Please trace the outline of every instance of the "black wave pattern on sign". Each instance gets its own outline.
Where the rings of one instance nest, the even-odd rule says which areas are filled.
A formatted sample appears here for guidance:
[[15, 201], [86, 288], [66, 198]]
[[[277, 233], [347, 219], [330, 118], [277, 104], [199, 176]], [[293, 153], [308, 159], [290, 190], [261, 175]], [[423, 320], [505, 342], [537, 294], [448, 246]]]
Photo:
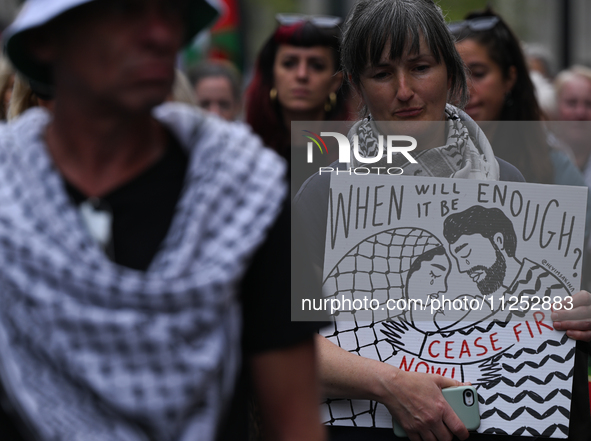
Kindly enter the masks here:
[[523, 399], [528, 398], [540, 404], [553, 400], [559, 393], [570, 400], [572, 396], [571, 392], [566, 389], [555, 389], [548, 394], [545, 398], [532, 391], [523, 391], [515, 397], [511, 397], [505, 394], [497, 393], [485, 399], [480, 395], [478, 396], [479, 404], [488, 405], [500, 398], [506, 402], [514, 404], [522, 401]]
[[574, 356], [577, 348], [573, 346], [573, 347], [569, 352], [564, 358], [554, 354], [551, 354], [544, 357], [540, 363], [536, 363], [531, 361], [526, 361], [522, 363], [515, 368], [507, 364], [503, 364], [503, 368], [507, 371], [513, 373], [521, 371], [525, 365], [531, 368], [537, 369], [545, 365], [549, 359], [555, 362], [560, 363], [564, 363], [569, 360]]
[[510, 323], [508, 322], [493, 320], [489, 321], [487, 320], [483, 322], [486, 323], [486, 326], [476, 324], [472, 324], [465, 328], [447, 331], [441, 331], [440, 333], [443, 337], [447, 338], [452, 336], [457, 333], [463, 336], [470, 336], [474, 332], [483, 333], [487, 333], [494, 327], [506, 328]]
[[488, 418], [495, 414], [507, 421], [512, 421], [518, 417], [525, 412], [538, 420], [543, 420], [551, 416], [556, 412], [560, 412], [563, 416], [567, 417], [571, 416], [569, 410], [561, 406], [556, 405], [547, 409], [544, 413], [540, 414], [536, 410], [526, 406], [523, 406], [517, 409], [510, 415], [505, 413], [499, 409], [495, 408], [486, 411], [481, 414], [481, 420]]
[[[546, 288], [545, 293], [541, 296], [539, 292], [542, 286], [543, 279], [551, 276], [551, 274], [545, 271], [542, 273], [537, 275], [537, 279], [535, 280], [534, 289], [524, 289], [519, 291], [521, 296], [528, 294], [537, 297], [552, 297], [552, 290], [559, 290], [566, 289], [562, 283], [558, 282]], [[519, 289], [521, 285], [525, 285], [529, 284], [533, 276], [534, 270], [543, 269], [538, 263], [527, 270], [524, 277], [513, 283], [513, 284], [507, 292], [507, 294], [514, 294]]]
[[538, 385], [545, 385], [551, 382], [555, 377], [561, 380], [565, 381], [573, 376], [574, 368], [569, 371], [568, 375], [560, 372], [552, 372], [547, 375], [544, 379], [540, 379], [536, 377], [532, 376], [525, 376], [514, 382], [504, 377], [497, 380], [488, 384], [483, 384], [482, 387], [488, 390], [496, 386], [501, 382], [502, 382], [509, 386], [514, 387], [520, 387], [524, 383], [529, 380]]
[[565, 344], [569, 337], [565, 333], [560, 341], [551, 340], [543, 341], [537, 349], [529, 348], [523, 348], [515, 352], [515, 354], [510, 354], [508, 353], [502, 354], [506, 357], [515, 359], [520, 357], [524, 353], [532, 355], [540, 353], [544, 351], [548, 345], [555, 347], [559, 347]]
[[[545, 397], [530, 390], [521, 391], [514, 397], [504, 393], [498, 393], [486, 398], [479, 396], [479, 404], [489, 407], [481, 416], [481, 420], [486, 420], [495, 416], [495, 420], [500, 418], [506, 421], [513, 421], [526, 413], [541, 422], [533, 427], [529, 425], [521, 426], [511, 433], [499, 428], [500, 424], [495, 424], [495, 427], [485, 430], [484, 433], [519, 436], [524, 434], [528, 436], [551, 436], [558, 431], [568, 436], [568, 425], [557, 423], [556, 413], [566, 418], [570, 418], [570, 409], [563, 406], [555, 405], [544, 410], [534, 408], [526, 403], [530, 400], [538, 404], [550, 403], [559, 395], [570, 401], [573, 396], [569, 390], [558, 387], [546, 393]], [[532, 375], [525, 375], [515, 381], [504, 376], [493, 382], [479, 386], [484, 390], [490, 390], [502, 383], [507, 387], [520, 388], [528, 381], [538, 386], [549, 385], [554, 380], [566, 381], [572, 378], [574, 371], [572, 367], [569, 373], [564, 373], [556, 368], [543, 378]], [[564, 357], [554, 354], [545, 355], [542, 359], [535, 362], [529, 360], [514, 366], [502, 362], [503, 371], [513, 374], [523, 372], [534, 373], [550, 361], [560, 364], [564, 364], [573, 359], [576, 352], [574, 346]], [[564, 334], [559, 341], [553, 340], [548, 340], [542, 343], [536, 348], [523, 348], [513, 353], [503, 353], [502, 358], [515, 360], [522, 356], [541, 355], [555, 347], [559, 347], [567, 342], [568, 337]], [[517, 404], [523, 401], [525, 405], [507, 414], [498, 408], [503, 407], [504, 403]], [[552, 423], [546, 427], [542, 420]], [[495, 403], [497, 407], [490, 408]]]
[[537, 436], [550, 437], [555, 433], [558, 428], [563, 434], [568, 435], [568, 427], [562, 424], [552, 424], [545, 429], [541, 432], [532, 427], [527, 426], [521, 427], [512, 433], [509, 433], [501, 429], [497, 428], [486, 429], [483, 433], [487, 434], [506, 435], [520, 436], [527, 432], [531, 436]]

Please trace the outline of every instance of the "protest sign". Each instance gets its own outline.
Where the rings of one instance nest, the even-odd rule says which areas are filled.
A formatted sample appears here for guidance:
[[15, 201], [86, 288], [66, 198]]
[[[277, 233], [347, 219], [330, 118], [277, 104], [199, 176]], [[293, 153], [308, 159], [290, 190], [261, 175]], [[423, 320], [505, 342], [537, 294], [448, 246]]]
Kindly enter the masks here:
[[[550, 318], [552, 308], [566, 307], [561, 302], [579, 290], [581, 272], [587, 188], [489, 181], [376, 175], [332, 175], [329, 196], [323, 284], [324, 293], [323, 306], [335, 320], [323, 333], [330, 341], [355, 354], [389, 363], [405, 371], [434, 373], [462, 381], [469, 381], [478, 388], [481, 419], [480, 432], [566, 438], [568, 433], [575, 345], [563, 332], [554, 330]], [[323, 405], [326, 422], [335, 425], [391, 427], [391, 416], [383, 405], [372, 401], [329, 399]]]

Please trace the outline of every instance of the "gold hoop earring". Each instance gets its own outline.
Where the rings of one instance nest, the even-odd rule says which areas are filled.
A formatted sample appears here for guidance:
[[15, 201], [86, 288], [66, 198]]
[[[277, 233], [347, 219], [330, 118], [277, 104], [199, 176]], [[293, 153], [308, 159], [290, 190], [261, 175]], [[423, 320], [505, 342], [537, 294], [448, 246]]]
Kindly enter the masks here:
[[324, 108], [327, 113], [331, 111], [334, 108], [336, 108], [337, 101], [337, 97], [336, 93], [332, 92], [331, 91], [328, 98], [328, 102], [326, 103]]
[[272, 102], [275, 102], [277, 98], [277, 92], [276, 88], [272, 88], [270, 91], [269, 95]]

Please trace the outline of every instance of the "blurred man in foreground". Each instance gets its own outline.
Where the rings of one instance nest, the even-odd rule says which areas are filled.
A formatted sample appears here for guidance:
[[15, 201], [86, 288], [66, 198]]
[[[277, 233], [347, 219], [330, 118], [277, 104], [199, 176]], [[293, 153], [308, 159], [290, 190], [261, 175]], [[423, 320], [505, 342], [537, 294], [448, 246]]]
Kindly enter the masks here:
[[[241, 369], [241, 341], [253, 355], [249, 364], [270, 439], [323, 439], [319, 423], [311, 324], [296, 327], [288, 322], [288, 291], [289, 287], [289, 213], [282, 209], [286, 193], [283, 162], [243, 128], [236, 127], [179, 104], [160, 105], [171, 91], [177, 51], [216, 16], [216, 10], [205, 0], [30, 0], [5, 34], [6, 53], [24, 76], [46, 86], [56, 99], [52, 115], [42, 109], [31, 109], [0, 133], [0, 370], [5, 402], [9, 403], [9, 419], [17, 423], [26, 439], [183, 440], [244, 439], [244, 409], [236, 398], [236, 379]], [[247, 311], [245, 334], [241, 332], [240, 294]], [[263, 315], [272, 303], [277, 313]]]

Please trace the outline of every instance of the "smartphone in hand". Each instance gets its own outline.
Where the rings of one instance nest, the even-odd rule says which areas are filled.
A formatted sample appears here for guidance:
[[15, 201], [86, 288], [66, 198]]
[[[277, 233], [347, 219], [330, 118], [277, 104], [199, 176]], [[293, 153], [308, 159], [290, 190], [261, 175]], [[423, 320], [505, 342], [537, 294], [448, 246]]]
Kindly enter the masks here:
[[[461, 386], [442, 389], [442, 394], [468, 430], [476, 430], [480, 424], [480, 416], [478, 402], [478, 397], [476, 389], [472, 386]], [[394, 434], [398, 437], [407, 437], [407, 434], [394, 418], [393, 423]]]

